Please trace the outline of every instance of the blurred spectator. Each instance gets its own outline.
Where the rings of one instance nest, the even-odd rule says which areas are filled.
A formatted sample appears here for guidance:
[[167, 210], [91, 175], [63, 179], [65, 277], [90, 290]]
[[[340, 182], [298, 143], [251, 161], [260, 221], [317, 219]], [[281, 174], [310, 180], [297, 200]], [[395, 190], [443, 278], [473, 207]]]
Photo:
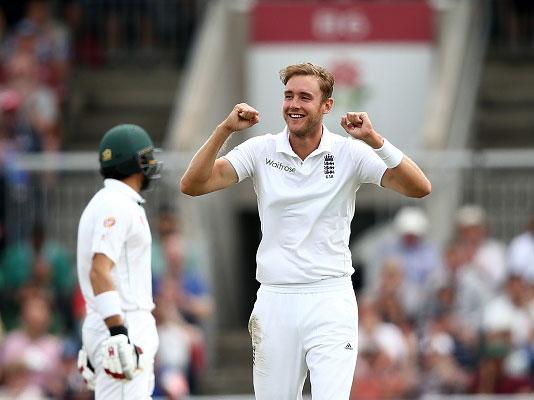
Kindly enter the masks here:
[[467, 261], [474, 268], [480, 271], [481, 275], [493, 288], [497, 289], [503, 282], [506, 276], [505, 259], [505, 246], [500, 242], [492, 238], [488, 237], [488, 223], [485, 211], [479, 205], [463, 205], [457, 212], [456, 218], [457, 232], [457, 238], [460, 243], [465, 246]]
[[453, 311], [456, 317], [463, 323], [471, 327], [474, 333], [480, 328], [484, 306], [498, 293], [485, 277], [482, 271], [473, 267], [469, 262], [469, 249], [463, 243], [451, 242], [444, 251], [445, 267], [434, 272], [429, 279], [428, 299], [425, 301], [424, 312], [425, 317], [431, 317], [443, 311]]
[[510, 344], [517, 347], [520, 347], [528, 344], [534, 330], [534, 316], [531, 312], [531, 308], [534, 303], [534, 299], [524, 279], [519, 275], [511, 274], [506, 281], [505, 292], [488, 303], [484, 309], [483, 324], [484, 332], [506, 331], [510, 333]]
[[[62, 342], [59, 338], [48, 333], [50, 318], [50, 304], [45, 294], [40, 292], [35, 292], [30, 296], [26, 296], [22, 301], [22, 324], [20, 328], [9, 333], [0, 347], [0, 362], [7, 376], [8, 388], [22, 392], [34, 387], [39, 388], [43, 394], [57, 398], [63, 393], [62, 372], [61, 366]], [[12, 368], [17, 369], [22, 373], [21, 377], [9, 375]], [[25, 371], [27, 371], [28, 379], [25, 379]]]
[[36, 60], [32, 54], [22, 52], [15, 54], [7, 60], [5, 67], [6, 78], [3, 90], [1, 94], [2, 106], [2, 128], [4, 135], [14, 141], [16, 150], [25, 152], [30, 151], [58, 151], [60, 146], [59, 137], [59, 118], [60, 114], [57, 95], [48, 87], [42, 84], [39, 80]]
[[[453, 350], [450, 356], [454, 358], [446, 363], [455, 362], [449, 366], [456, 368], [461, 368], [464, 373], [473, 374], [478, 364], [479, 348], [479, 334], [482, 323], [484, 308], [498, 293], [487, 281], [482, 275], [481, 271], [474, 268], [468, 263], [465, 246], [453, 241], [445, 250], [445, 268], [430, 276], [428, 297], [425, 301], [421, 323], [425, 325], [440, 323], [440, 326], [453, 341]], [[437, 358], [442, 359], [446, 357], [439, 357], [429, 354], [430, 362]]]
[[482, 355], [475, 390], [480, 393], [522, 393], [533, 389], [531, 378], [531, 367], [529, 357], [529, 347], [531, 347], [534, 336], [534, 316], [531, 311], [533, 303], [532, 293], [528, 291], [524, 279], [520, 276], [511, 274], [506, 281], [506, 289], [505, 293], [491, 301], [484, 310], [483, 329], [483, 342]]
[[163, 247], [163, 243], [169, 235], [178, 232], [178, 223], [176, 213], [170, 205], [162, 205], [158, 211], [155, 236], [153, 236], [152, 243], [152, 249], [151, 254], [152, 258], [151, 262], [153, 279], [156, 283], [160, 278], [163, 273], [164, 274], [167, 268], [167, 263], [165, 253]]
[[29, 119], [24, 117], [21, 111], [22, 97], [16, 90], [5, 87], [0, 90], [0, 139], [2, 142], [2, 150], [0, 154], [2, 165], [9, 169], [9, 160], [16, 152], [33, 152], [40, 151], [42, 148], [40, 135], [32, 127]]
[[496, 394], [531, 393], [534, 389], [531, 381], [532, 379], [529, 372], [529, 361], [527, 351], [523, 350], [512, 350], [510, 343], [510, 332], [506, 330], [497, 330], [485, 333], [480, 362], [473, 388], [475, 393]]
[[[19, 111], [22, 99], [18, 92], [14, 90], [4, 88], [0, 90], [0, 243], [1, 241], [0, 250], [5, 246], [7, 210], [12, 199], [22, 200], [28, 197], [26, 195], [28, 190], [29, 176], [27, 172], [23, 171], [18, 171], [13, 167], [15, 157], [19, 151], [36, 151], [40, 149], [40, 144], [39, 139], [35, 133], [26, 122], [28, 122], [19, 117]], [[19, 222], [24, 225], [24, 220]]]
[[[193, 393], [197, 392], [197, 381], [200, 374], [204, 371], [206, 362], [204, 333], [198, 326], [191, 324], [185, 320], [179, 308], [181, 291], [175, 280], [170, 277], [164, 277], [157, 286], [156, 299], [156, 314], [158, 326], [158, 333], [161, 329], [159, 352], [157, 360], [158, 367], [157, 382], [161, 390], [169, 395], [173, 393], [186, 393], [181, 380], [184, 370], [186, 374], [189, 390]], [[186, 349], [190, 349], [187, 353], [187, 359], [185, 359]]]
[[377, 310], [384, 321], [400, 325], [409, 318], [406, 310], [415, 309], [420, 296], [411, 284], [404, 279], [404, 274], [402, 265], [396, 258], [391, 258], [386, 260], [381, 269], [379, 283], [378, 287], [368, 293], [375, 299]]
[[43, 225], [37, 221], [32, 228], [32, 235], [30, 240], [18, 242], [8, 246], [0, 260], [0, 288], [4, 298], [1, 305], [7, 329], [12, 329], [17, 323], [18, 307], [21, 297], [26, 293], [30, 294], [36, 291], [44, 291], [49, 294], [54, 306], [53, 322], [55, 330], [64, 332], [67, 328], [72, 329], [71, 297], [74, 286], [73, 264], [71, 258], [65, 249], [57, 243], [47, 240]]
[[426, 216], [421, 209], [413, 207], [404, 207], [396, 215], [394, 221], [394, 227], [397, 234], [393, 241], [385, 245], [382, 254], [383, 260], [387, 258], [393, 258], [397, 259], [402, 267], [404, 278], [412, 293], [417, 298], [412, 298], [410, 302], [406, 304], [409, 308], [407, 310], [408, 314], [413, 316], [419, 313], [425, 293], [428, 278], [433, 271], [442, 267], [442, 261], [437, 250], [435, 245], [425, 238], [428, 226], [428, 221]]
[[508, 268], [510, 272], [520, 275], [528, 282], [532, 285], [534, 285], [534, 215], [532, 215], [529, 220], [526, 231], [512, 239], [508, 249], [507, 262]]
[[0, 387], [0, 398], [5, 399], [28, 400], [44, 400], [47, 398], [43, 395], [43, 391], [37, 386], [32, 383], [30, 379], [31, 375], [31, 372], [27, 366], [23, 363], [18, 362], [7, 365], [3, 365], [4, 371], [3, 381], [4, 385]]
[[4, 60], [9, 60], [15, 54], [21, 52], [32, 54], [37, 61], [38, 69], [38, 77], [40, 81], [56, 89], [61, 98], [69, 69], [69, 34], [63, 25], [53, 19], [51, 11], [51, 1], [45, 0], [29, 0], [27, 4], [24, 17], [15, 27], [13, 32], [4, 44], [3, 53]]
[[532, 385], [529, 384], [529, 379], [524, 377], [517, 377], [510, 375], [510, 371], [507, 371], [504, 354], [506, 348], [502, 347], [499, 340], [492, 339], [488, 342], [490, 344], [484, 353], [479, 367], [477, 380], [475, 384], [475, 393], [487, 393], [506, 395], [504, 394], [525, 393], [532, 393]]
[[425, 394], [442, 394], [465, 393], [471, 384], [472, 380], [471, 375], [458, 364], [454, 356], [455, 346], [455, 341], [448, 328], [447, 314], [443, 313], [440, 317], [436, 318], [428, 323], [422, 344], [422, 375], [420, 380], [421, 388], [421, 392]]
[[182, 239], [179, 233], [175, 232], [167, 235], [163, 243], [163, 247], [166, 264], [166, 271], [157, 284], [157, 286], [166, 280], [174, 283], [176, 291], [176, 304], [179, 310], [187, 321], [194, 324], [201, 325], [203, 321], [210, 317], [213, 311], [213, 301], [206, 284], [195, 265], [187, 265], [184, 253], [184, 248]]
[[[198, 378], [205, 368], [206, 356], [204, 330], [205, 324], [213, 313], [213, 301], [207, 285], [200, 273], [197, 262], [192, 256], [192, 250], [186, 247], [179, 232], [177, 216], [173, 209], [165, 205], [159, 211], [157, 227], [157, 234], [153, 240], [152, 264], [154, 284], [154, 292], [157, 297], [157, 305], [156, 314], [159, 318], [158, 332], [160, 329], [160, 349], [159, 364], [160, 372], [157, 376], [156, 394], [160, 392], [177, 399], [189, 391], [195, 394], [198, 390]], [[189, 346], [187, 365], [183, 361], [183, 346]], [[184, 370], [187, 380], [184, 387], [183, 377]], [[185, 333], [186, 342], [182, 342]]]
[[167, 399], [175, 400], [179, 400], [189, 393], [188, 375], [191, 367], [191, 356], [193, 345], [192, 341], [194, 336], [191, 329], [181, 316], [172, 301], [167, 301], [169, 296], [168, 290], [173, 288], [168, 287], [166, 290], [162, 290], [156, 300], [156, 304], [155, 315], [159, 339], [159, 345], [155, 363], [156, 387], [154, 395], [165, 395]]
[[375, 302], [367, 298], [359, 302], [359, 356], [355, 373], [355, 378], [350, 398], [355, 400], [361, 398], [401, 398], [413, 396], [417, 390], [417, 377], [416, 358], [415, 354], [411, 354], [411, 347], [403, 333], [396, 325], [382, 321], [376, 309]]

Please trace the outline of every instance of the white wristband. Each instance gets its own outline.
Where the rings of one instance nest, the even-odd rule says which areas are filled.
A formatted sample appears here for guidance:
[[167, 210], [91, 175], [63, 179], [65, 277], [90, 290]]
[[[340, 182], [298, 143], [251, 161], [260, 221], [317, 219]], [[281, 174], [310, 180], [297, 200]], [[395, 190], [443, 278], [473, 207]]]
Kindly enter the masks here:
[[384, 162], [388, 168], [394, 168], [400, 164], [404, 156], [403, 152], [390, 143], [387, 139], [384, 138], [383, 146], [378, 149], [374, 149], [376, 153]]
[[116, 290], [111, 291], [107, 291], [99, 294], [95, 297], [95, 302], [96, 308], [101, 317], [105, 319], [112, 316], [117, 315], [123, 316], [119, 294]]

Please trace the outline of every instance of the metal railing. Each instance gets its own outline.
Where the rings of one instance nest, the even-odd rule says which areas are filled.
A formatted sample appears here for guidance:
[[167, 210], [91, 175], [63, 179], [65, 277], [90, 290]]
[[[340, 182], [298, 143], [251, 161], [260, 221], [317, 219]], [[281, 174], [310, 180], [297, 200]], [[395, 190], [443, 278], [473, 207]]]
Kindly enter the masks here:
[[[74, 153], [44, 154], [26, 154], [15, 158], [7, 173], [5, 198], [6, 212], [5, 230], [7, 243], [12, 242], [28, 236], [34, 222], [38, 221], [44, 223], [48, 237], [58, 240], [74, 254], [76, 247], [77, 224], [84, 207], [97, 190], [102, 187], [102, 178], [98, 171], [98, 161], [94, 152], [78, 152]], [[185, 160], [191, 158], [174, 153], [163, 156], [164, 162], [168, 168], [156, 189], [142, 194], [147, 200], [146, 207], [148, 219], [155, 218], [161, 205], [171, 205], [176, 203], [179, 194], [177, 170], [183, 170]]]
[[[27, 235], [36, 219], [45, 222], [49, 236], [59, 240], [74, 251], [75, 247], [77, 221], [85, 204], [102, 184], [95, 155], [90, 153], [62, 153], [54, 156], [42, 154], [26, 155], [14, 159], [7, 172], [5, 199], [7, 240], [12, 241]], [[436, 201], [441, 192], [449, 189], [450, 177], [458, 175], [461, 195], [460, 203], [475, 203], [484, 207], [488, 213], [491, 231], [494, 236], [506, 241], [524, 229], [526, 217], [534, 212], [534, 150], [427, 152], [413, 156], [433, 181], [433, 195], [423, 200], [423, 206]], [[146, 207], [149, 218], [154, 217], [162, 204], [179, 204], [181, 195], [178, 186], [179, 179], [193, 155], [188, 153], [167, 153], [162, 153], [165, 164], [162, 181], [156, 190], [143, 194], [147, 199]], [[383, 216], [392, 216], [402, 203], [411, 200], [383, 191], [378, 193], [375, 189], [361, 193], [359, 201], [365, 208], [374, 205]], [[250, 192], [251, 202], [254, 203], [254, 194]]]

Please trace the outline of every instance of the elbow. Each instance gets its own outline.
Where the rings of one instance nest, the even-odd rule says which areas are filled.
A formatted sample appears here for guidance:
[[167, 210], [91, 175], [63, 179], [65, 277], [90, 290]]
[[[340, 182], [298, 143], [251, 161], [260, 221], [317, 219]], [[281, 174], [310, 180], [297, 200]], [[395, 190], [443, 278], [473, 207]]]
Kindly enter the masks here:
[[193, 185], [184, 177], [182, 177], [180, 181], [180, 191], [184, 194], [195, 197], [200, 195], [204, 193], [202, 193], [196, 189], [194, 185]]
[[413, 197], [418, 198], [423, 198], [427, 196], [431, 193], [432, 189], [432, 187], [430, 181], [426, 180], [427, 181], [423, 183], [414, 194]]
[[194, 196], [194, 192], [192, 188], [183, 177], [182, 178], [180, 181], [180, 191], [184, 194], [192, 196]]

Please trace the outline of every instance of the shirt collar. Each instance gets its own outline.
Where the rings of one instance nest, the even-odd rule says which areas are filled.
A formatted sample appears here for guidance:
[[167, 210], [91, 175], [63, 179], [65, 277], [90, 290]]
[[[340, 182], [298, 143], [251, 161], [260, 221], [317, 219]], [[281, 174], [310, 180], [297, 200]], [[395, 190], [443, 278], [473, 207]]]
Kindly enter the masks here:
[[[276, 152], [282, 152], [294, 157], [298, 157], [291, 147], [289, 140], [289, 135], [288, 130], [286, 125], [283, 131], [278, 134], [276, 140]], [[317, 149], [316, 149], [307, 157], [327, 152], [328, 153], [332, 151], [333, 135], [323, 124], [323, 131], [320, 143]]]
[[122, 193], [131, 198], [139, 204], [145, 203], [145, 199], [140, 196], [141, 195], [128, 185], [123, 182], [119, 180], [113, 179], [104, 179], [104, 186], [111, 189]]

